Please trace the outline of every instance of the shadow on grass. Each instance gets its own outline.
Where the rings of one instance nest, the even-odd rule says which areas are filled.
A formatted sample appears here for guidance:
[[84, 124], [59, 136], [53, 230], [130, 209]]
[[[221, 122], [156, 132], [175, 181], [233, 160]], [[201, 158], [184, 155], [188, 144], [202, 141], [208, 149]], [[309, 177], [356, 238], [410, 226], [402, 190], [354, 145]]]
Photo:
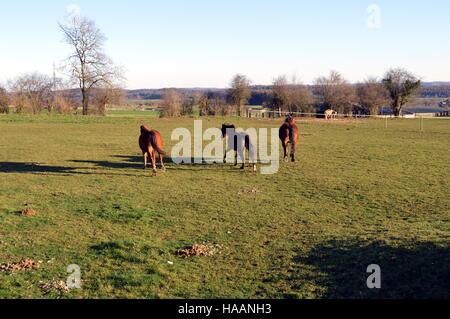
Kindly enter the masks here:
[[[103, 173], [88, 171], [79, 171], [82, 170], [90, 170], [90, 168], [82, 167], [58, 166], [43, 165], [36, 163], [7, 162], [0, 162], [0, 173], [8, 173], [31, 174], [54, 175], [68, 176], [79, 175], [108, 175]], [[136, 176], [131, 174], [115, 174], [113, 175], [132, 176]], [[83, 161], [79, 161], [80, 163]]]
[[[450, 246], [440, 246], [430, 242], [410, 242], [400, 247], [393, 247], [380, 242], [342, 241], [330, 241], [314, 248], [307, 257], [297, 257], [294, 263], [311, 266], [316, 270], [306, 276], [303, 271], [295, 272], [289, 280], [311, 282], [326, 289], [325, 298], [331, 299], [352, 298], [397, 299], [401, 298], [416, 299], [435, 299], [450, 298]], [[367, 279], [370, 275], [367, 271], [367, 267], [372, 264], [378, 264], [381, 268], [382, 289], [367, 289]]]
[[[192, 158], [188, 160], [181, 158], [164, 157], [164, 165], [170, 170], [193, 170], [212, 169], [222, 171], [231, 171], [230, 164], [223, 164], [220, 160], [216, 163], [206, 163], [211, 160], [208, 159], [201, 159], [202, 164], [197, 164], [200, 160], [196, 158]], [[104, 161], [82, 160], [73, 160], [69, 162], [80, 164], [89, 164], [104, 168], [113, 169], [134, 169], [143, 170], [143, 156], [132, 156], [116, 155], [112, 157], [121, 160], [119, 161]], [[159, 158], [157, 158], [157, 166], [160, 167]], [[150, 160], [148, 167], [149, 169], [151, 166]], [[235, 170], [238, 172], [241, 170]]]
[[70, 175], [75, 173], [74, 172], [77, 168], [70, 167], [56, 166], [51, 166], [35, 164], [30, 163], [8, 162], [0, 162], [0, 172], [3, 173], [54, 173]]

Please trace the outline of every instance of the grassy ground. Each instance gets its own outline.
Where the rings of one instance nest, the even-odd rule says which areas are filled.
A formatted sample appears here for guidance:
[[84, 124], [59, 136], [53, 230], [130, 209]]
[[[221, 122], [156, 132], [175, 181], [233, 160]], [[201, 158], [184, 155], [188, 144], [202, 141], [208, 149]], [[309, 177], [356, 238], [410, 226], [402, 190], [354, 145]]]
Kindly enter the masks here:
[[[169, 165], [167, 172], [154, 178], [142, 170], [137, 142], [139, 125], [145, 122], [161, 131], [170, 151], [172, 130], [177, 127], [192, 127], [193, 119], [160, 119], [141, 115], [106, 117], [38, 117], [0, 116], [0, 265], [28, 258], [44, 261], [37, 271], [0, 273], [0, 298], [180, 298], [230, 297], [235, 298], [353, 298], [450, 297], [448, 281], [450, 277], [450, 180], [449, 167], [450, 121], [427, 120], [424, 133], [419, 132], [419, 122], [414, 120], [390, 120], [386, 130], [383, 120], [353, 121], [300, 121], [301, 136], [297, 163], [282, 163], [278, 175], [262, 175], [243, 172], [228, 165]], [[66, 280], [66, 267], [71, 264], [81, 265], [83, 288], [61, 295], [55, 291], [45, 296], [38, 283], [55, 279]], [[175, 255], [178, 249], [197, 243], [219, 244], [220, 252], [212, 256], [183, 259]], [[204, 119], [204, 127], [218, 126], [225, 120], [244, 127], [279, 127], [279, 121], [264, 120]], [[366, 288], [366, 267], [378, 263], [382, 269], [382, 290], [374, 291]], [[18, 212], [29, 206], [40, 214], [35, 217], [23, 217]]]

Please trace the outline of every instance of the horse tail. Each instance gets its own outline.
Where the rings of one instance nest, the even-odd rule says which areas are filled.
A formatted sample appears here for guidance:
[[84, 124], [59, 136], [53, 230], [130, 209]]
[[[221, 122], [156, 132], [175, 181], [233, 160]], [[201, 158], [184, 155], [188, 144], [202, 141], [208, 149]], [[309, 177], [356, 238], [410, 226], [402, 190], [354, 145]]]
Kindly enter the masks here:
[[150, 137], [150, 143], [153, 148], [160, 154], [163, 155], [165, 155], [165, 153], [161, 148], [159, 145], [157, 136], [158, 135], [153, 132], [151, 132]]

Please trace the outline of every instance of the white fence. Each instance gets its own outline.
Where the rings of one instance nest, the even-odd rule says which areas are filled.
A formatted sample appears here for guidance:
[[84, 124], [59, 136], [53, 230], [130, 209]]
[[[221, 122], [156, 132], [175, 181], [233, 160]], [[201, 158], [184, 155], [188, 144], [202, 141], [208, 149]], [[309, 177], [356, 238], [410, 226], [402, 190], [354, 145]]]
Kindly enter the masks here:
[[[392, 118], [415, 119], [425, 118], [429, 119], [433, 118], [438, 119], [450, 119], [450, 112], [446, 112], [432, 113], [419, 113], [407, 114], [397, 117], [393, 115], [376, 115], [354, 114], [333, 114], [331, 118]], [[247, 117], [254, 118], [279, 118], [285, 116], [292, 115], [296, 117], [318, 117], [324, 118], [326, 114], [322, 113], [314, 113], [292, 112], [285, 112], [262, 110], [247, 110]]]
[[420, 120], [418, 127], [421, 133], [425, 131], [425, 120], [439, 119], [443, 120], [444, 119], [450, 120], [449, 112], [433, 113], [421, 113], [409, 114], [398, 117], [391, 115], [377, 115], [343, 114], [339, 114], [335, 113], [329, 118], [325, 118], [325, 113], [313, 113], [291, 112], [283, 112], [263, 110], [248, 110], [247, 115], [250, 118], [261, 118], [272, 119], [281, 118], [289, 115], [293, 115], [295, 117], [301, 117], [320, 118], [324, 121], [328, 120], [329, 121], [340, 119], [380, 119], [384, 121], [384, 126], [386, 129], [390, 126], [389, 124], [390, 120], [399, 119], [411, 120], [416, 119]]

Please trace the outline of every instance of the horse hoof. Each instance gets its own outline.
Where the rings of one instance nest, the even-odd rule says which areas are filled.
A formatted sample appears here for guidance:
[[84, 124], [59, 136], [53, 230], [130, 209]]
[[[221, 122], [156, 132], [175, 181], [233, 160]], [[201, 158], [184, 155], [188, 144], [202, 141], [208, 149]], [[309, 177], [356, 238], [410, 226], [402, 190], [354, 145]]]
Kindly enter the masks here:
[[283, 159], [285, 160], [283, 161], [288, 162], [288, 158], [287, 157]]

